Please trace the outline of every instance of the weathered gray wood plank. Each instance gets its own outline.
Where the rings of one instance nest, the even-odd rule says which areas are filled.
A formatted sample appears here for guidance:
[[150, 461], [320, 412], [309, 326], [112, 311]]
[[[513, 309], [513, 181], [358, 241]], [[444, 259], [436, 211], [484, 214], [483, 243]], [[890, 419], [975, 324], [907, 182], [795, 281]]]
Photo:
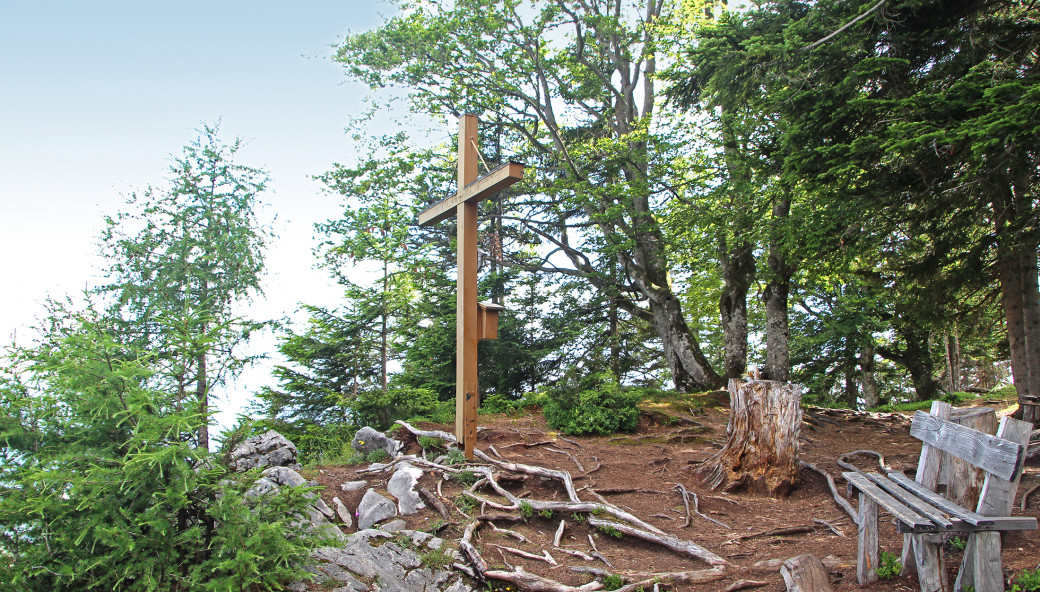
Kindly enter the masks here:
[[860, 492], [859, 497], [859, 514], [857, 522], [858, 531], [857, 560], [857, 582], [861, 585], [871, 584], [878, 580], [876, 570], [879, 558], [878, 521], [878, 503], [866, 493]]
[[911, 426], [911, 435], [934, 447], [942, 450], [1004, 479], [1011, 479], [1014, 475], [1022, 453], [1022, 446], [1015, 442], [980, 432], [921, 411], [917, 411]]
[[[945, 454], [941, 449], [932, 446], [925, 442], [922, 446], [917, 469], [915, 475], [917, 483], [924, 489], [935, 492], [943, 458]], [[900, 559], [902, 567], [901, 576], [906, 574], [915, 566], [912, 557], [914, 551], [912, 537], [906, 533]], [[941, 419], [948, 419], [952, 413], [953, 408], [951, 404], [941, 401], [933, 401], [930, 407], [930, 414]]]
[[927, 501], [936, 507], [954, 516], [963, 522], [973, 526], [992, 524], [992, 520], [977, 513], [959, 506], [935, 493], [924, 488], [919, 484], [902, 473], [897, 471], [888, 472], [888, 477], [919, 497]]
[[897, 499], [915, 511], [928, 519], [940, 529], [950, 529], [954, 523], [946, 517], [942, 511], [891, 480], [877, 473], [871, 473], [866, 476], [873, 482]]
[[945, 560], [939, 549], [941, 539], [938, 535], [930, 534], [912, 534], [915, 557], [915, 561], [921, 592], [949, 592], [948, 583], [945, 573]]
[[[955, 584], [957, 590], [972, 587], [978, 592], [1001, 591], [1003, 587], [1001, 544], [999, 533], [978, 533], [970, 536], [965, 550], [963, 563]], [[1010, 513], [1021, 476], [1021, 468], [1024, 463], [1024, 453], [1018, 460], [1013, 480], [1009, 480], [987, 473], [976, 512], [988, 516], [1006, 516]], [[1022, 445], [1027, 445], [1031, 429], [1031, 424], [1010, 418], [1003, 418], [998, 428], [997, 436]]]
[[843, 477], [853, 486], [861, 492], [872, 498], [882, 507], [890, 513], [898, 520], [915, 529], [934, 526], [931, 521], [916, 512], [883, 490], [861, 474], [854, 472], [844, 472]]
[[919, 532], [961, 532], [966, 533], [1000, 531], [1015, 531], [1036, 530], [1038, 524], [1036, 519], [1031, 517], [992, 517], [986, 524], [978, 525], [969, 524], [959, 519], [954, 519], [951, 526], [947, 528], [937, 527], [925, 527], [913, 529], [897, 521], [897, 531], [902, 533]]

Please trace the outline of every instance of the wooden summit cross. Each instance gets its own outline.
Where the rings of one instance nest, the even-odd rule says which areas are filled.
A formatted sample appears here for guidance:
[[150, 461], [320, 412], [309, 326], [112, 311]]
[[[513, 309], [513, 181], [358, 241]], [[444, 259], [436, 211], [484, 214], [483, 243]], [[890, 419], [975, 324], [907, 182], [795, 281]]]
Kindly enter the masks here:
[[477, 280], [478, 258], [477, 223], [478, 203], [522, 179], [524, 164], [509, 162], [478, 178], [478, 120], [476, 116], [468, 114], [461, 116], [458, 143], [458, 162], [457, 193], [432, 205], [420, 213], [418, 220], [420, 226], [430, 226], [453, 216], [457, 216], [457, 297], [456, 438], [462, 443], [466, 458], [472, 460], [476, 436], [476, 422], [479, 399], [477, 364], [477, 347], [481, 337], [494, 338], [497, 331], [485, 330], [487, 318], [496, 315], [499, 308], [479, 304], [477, 298]]

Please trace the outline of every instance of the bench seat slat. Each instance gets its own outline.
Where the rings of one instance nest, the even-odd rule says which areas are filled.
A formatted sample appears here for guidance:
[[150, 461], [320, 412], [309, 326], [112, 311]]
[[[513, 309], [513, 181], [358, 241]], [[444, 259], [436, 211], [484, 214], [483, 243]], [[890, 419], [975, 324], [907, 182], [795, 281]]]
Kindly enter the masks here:
[[873, 482], [889, 493], [894, 497], [912, 509], [928, 519], [934, 524], [943, 529], [950, 529], [954, 523], [944, 515], [942, 511], [879, 473], [871, 473], [866, 476]]
[[993, 518], [980, 515], [975, 512], [966, 509], [946, 499], [922, 486], [899, 471], [890, 471], [887, 476], [927, 502], [959, 519], [965, 523], [975, 527], [993, 524]]
[[843, 477], [857, 489], [874, 499], [880, 506], [884, 508], [898, 520], [914, 529], [925, 529], [935, 526], [932, 522], [919, 514], [883, 490], [863, 475], [855, 472], [843, 472]]
[[936, 528], [925, 527], [921, 529], [911, 529], [900, 522], [896, 524], [898, 532], [904, 533], [943, 532], [963, 532], [967, 533], [976, 532], [1023, 530], [1036, 530], [1038, 526], [1036, 518], [1030, 517], [993, 517], [988, 524], [978, 525], [972, 525], [958, 519], [953, 520], [952, 526], [948, 528], [934, 527]]

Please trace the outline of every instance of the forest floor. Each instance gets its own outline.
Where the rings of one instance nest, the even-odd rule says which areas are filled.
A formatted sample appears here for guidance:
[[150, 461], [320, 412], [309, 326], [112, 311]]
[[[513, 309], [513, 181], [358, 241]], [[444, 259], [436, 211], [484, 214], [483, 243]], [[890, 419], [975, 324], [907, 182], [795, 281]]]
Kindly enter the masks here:
[[[592, 491], [667, 533], [702, 546], [739, 567], [724, 578], [703, 584], [680, 584], [672, 589], [721, 592], [740, 578], [765, 583], [758, 590], [779, 591], [787, 590], [779, 573], [779, 562], [807, 553], [826, 561], [835, 591], [860, 589], [856, 581], [856, 525], [835, 503], [822, 476], [804, 468], [794, 491], [785, 499], [713, 491], [702, 484], [696, 473], [699, 463], [719, 449], [725, 438], [728, 410], [725, 392], [697, 399], [645, 405], [638, 428], [632, 433], [590, 437], [565, 436], [548, 429], [540, 411], [528, 409], [511, 415], [480, 415], [477, 448], [487, 451], [492, 445], [507, 461], [569, 471], [582, 501], [598, 501]], [[491, 566], [520, 565], [526, 570], [575, 587], [593, 580], [591, 574], [571, 572], [570, 567], [593, 567], [634, 580], [649, 572], [675, 572], [702, 569], [710, 566], [651, 543], [609, 536], [563, 512], [548, 518], [536, 514], [517, 524], [498, 524], [524, 535], [526, 543], [484, 526], [473, 541]], [[810, 409], [805, 412], [800, 441], [800, 458], [833, 475], [845, 495], [838, 457], [863, 448], [883, 453], [889, 466], [913, 474], [921, 445], [909, 435], [910, 415]], [[427, 471], [419, 485], [440, 494], [453, 514], [448, 526], [432, 507], [405, 519], [412, 530], [437, 530], [442, 539], [458, 541], [467, 522], [454, 503], [465, 486]], [[1007, 532], [1002, 553], [1006, 575], [1037, 567], [1040, 557], [1039, 531]], [[336, 495], [354, 509], [364, 492], [343, 493], [339, 484], [359, 478], [356, 467], [326, 466], [308, 472], [325, 487], [322, 494], [328, 503]], [[507, 485], [514, 494], [527, 499], [566, 501], [566, 496], [557, 482], [528, 475]], [[587, 561], [555, 550], [552, 539], [562, 518], [567, 522], [561, 546], [590, 554], [590, 533], [599, 551], [613, 566]], [[1021, 496], [1040, 482], [1040, 467], [1027, 465], [1013, 514], [1040, 517], [1040, 494], [1035, 495], [1025, 513], [1019, 509]], [[881, 511], [881, 550], [899, 555], [903, 541], [888, 515]], [[916, 576], [907, 575], [870, 585], [871, 590], [918, 591]], [[715, 522], [693, 513], [689, 527], [678, 483], [698, 495], [700, 511]], [[517, 556], [494, 545], [520, 549], [536, 555], [548, 550], [560, 566]], [[960, 565], [961, 552], [946, 544], [948, 574], [951, 584]], [[378, 489], [384, 489], [389, 473], [362, 476]], [[867, 471], [877, 471], [877, 462], [869, 457], [857, 457], [856, 464]], [[422, 424], [416, 427], [452, 431], [452, 426]], [[415, 440], [411, 437], [407, 453], [420, 453]]]

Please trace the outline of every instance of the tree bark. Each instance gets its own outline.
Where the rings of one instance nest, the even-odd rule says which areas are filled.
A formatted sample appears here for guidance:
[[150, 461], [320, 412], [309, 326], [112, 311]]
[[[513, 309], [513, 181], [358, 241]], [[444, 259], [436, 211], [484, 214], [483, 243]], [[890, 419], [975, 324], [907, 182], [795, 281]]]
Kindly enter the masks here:
[[721, 248], [723, 286], [719, 307], [724, 336], [725, 370], [724, 379], [742, 378], [747, 372], [748, 339], [747, 293], [755, 275], [755, 261], [752, 244], [744, 241], [730, 253], [727, 253], [726, 244], [723, 240]]
[[733, 379], [728, 382], [731, 400], [727, 440], [722, 450], [706, 463], [700, 474], [711, 487], [716, 488], [725, 483], [728, 491], [747, 489], [755, 493], [777, 496], [788, 496], [796, 481], [798, 469], [798, 441], [802, 419], [800, 403], [802, 386], [774, 381], [744, 381]]
[[875, 348], [873, 342], [867, 338], [862, 348], [859, 362], [861, 374], [861, 385], [865, 408], [869, 409], [877, 406], [880, 401], [880, 393], [877, 381], [875, 375], [876, 362], [875, 355]]
[[[205, 348], [198, 353], [196, 362], [197, 366], [196, 395], [200, 415], [198, 433], [198, 447], [203, 450], [209, 450], [209, 437], [208, 422], [209, 418], [208, 401], [208, 393], [207, 358]], [[205, 335], [207, 325], [203, 324], [201, 331]]]
[[771, 225], [770, 252], [766, 262], [772, 275], [762, 294], [766, 317], [766, 351], [765, 378], [784, 382], [789, 381], [790, 367], [788, 302], [790, 291], [790, 281], [796, 267], [788, 262], [788, 253], [784, 243], [786, 232], [785, 225], [790, 212], [790, 200], [785, 190], [774, 204]]

